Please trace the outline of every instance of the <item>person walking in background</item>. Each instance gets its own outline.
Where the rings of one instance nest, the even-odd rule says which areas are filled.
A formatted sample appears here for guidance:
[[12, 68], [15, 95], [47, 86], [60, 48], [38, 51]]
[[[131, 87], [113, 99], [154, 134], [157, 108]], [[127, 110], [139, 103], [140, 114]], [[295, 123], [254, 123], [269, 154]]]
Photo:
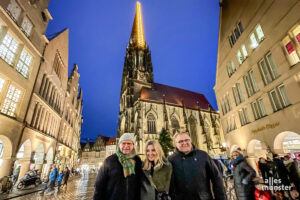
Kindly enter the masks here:
[[141, 200], [164, 200], [169, 198], [169, 190], [172, 172], [172, 166], [169, 162], [165, 157], [161, 146], [158, 141], [149, 141], [146, 145], [145, 152], [146, 158], [143, 167], [143, 173], [141, 177], [142, 181], [141, 194]]
[[60, 189], [61, 183], [63, 179], [64, 175], [64, 173], [65, 172], [61, 171], [58, 176], [57, 179], [58, 187], [58, 191]]
[[255, 176], [255, 171], [248, 164], [241, 153], [239, 151], [235, 151], [232, 153], [232, 157], [234, 168], [233, 174], [234, 180], [234, 185], [237, 197], [240, 200], [254, 200], [255, 198], [254, 193], [255, 189], [254, 184], [252, 180]]
[[13, 184], [15, 184], [18, 180], [18, 179], [20, 172], [21, 167], [19, 164], [15, 170], [14, 168], [13, 175]]
[[140, 192], [141, 182], [140, 178], [142, 171], [142, 164], [141, 160], [135, 153], [135, 147], [134, 149], [135, 140], [133, 134], [129, 133], [124, 133], [120, 138], [118, 146], [116, 153], [106, 158], [103, 165], [100, 169], [97, 177], [95, 185], [94, 200], [140, 200]]
[[281, 180], [281, 184], [286, 185], [284, 186], [289, 186], [290, 184], [290, 182], [288, 176], [288, 172], [285, 166], [281, 160], [278, 154], [274, 154], [273, 157], [272, 167], [273, 177], [275, 179], [279, 179]]
[[43, 195], [44, 193], [48, 188], [49, 186], [49, 194], [53, 194], [54, 192], [54, 188], [57, 175], [58, 172], [57, 171], [56, 165], [54, 164], [53, 163], [50, 167], [50, 172], [48, 181], [45, 185], [40, 194]]
[[261, 173], [262, 177], [264, 180], [270, 178], [268, 177], [272, 177], [272, 169], [270, 161], [267, 161], [265, 158], [261, 157], [259, 159], [258, 166]]
[[69, 171], [68, 167], [66, 167], [65, 171], [64, 175], [65, 173], [64, 178], [64, 180], [63, 187], [67, 187], [68, 180], [70, 175], [70, 169]]
[[294, 184], [297, 191], [300, 193], [300, 172], [296, 161], [292, 160], [287, 154], [285, 157], [284, 155], [284, 165], [285, 165], [288, 172], [288, 175], [290, 179], [290, 182]]
[[[175, 153], [170, 156], [169, 160], [171, 163], [173, 168], [171, 184], [170, 189], [170, 194], [172, 199], [179, 200], [199, 200], [201, 199], [210, 200], [214, 199], [219, 200], [225, 200], [226, 196], [224, 190], [223, 182], [222, 177], [216, 166], [214, 162], [207, 153], [201, 150], [196, 149], [192, 144], [190, 135], [187, 132], [175, 134], [173, 141], [176, 148]], [[214, 190], [212, 194], [211, 188]]]

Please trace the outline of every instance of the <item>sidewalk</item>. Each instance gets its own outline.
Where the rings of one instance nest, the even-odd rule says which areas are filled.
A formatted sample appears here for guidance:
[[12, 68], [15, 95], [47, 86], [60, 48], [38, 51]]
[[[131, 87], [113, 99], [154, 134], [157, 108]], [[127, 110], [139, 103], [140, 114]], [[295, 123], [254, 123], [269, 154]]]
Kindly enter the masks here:
[[[4, 200], [11, 199], [22, 196], [33, 193], [41, 191], [44, 186], [44, 183], [43, 183], [38, 186], [33, 186], [35, 185], [30, 186], [27, 188], [22, 190], [18, 190], [15, 185], [12, 192], [8, 194], [0, 194], [0, 200]], [[68, 181], [68, 183], [81, 177], [81, 175], [77, 175], [79, 176], [71, 176]], [[55, 187], [57, 187], [56, 185]]]

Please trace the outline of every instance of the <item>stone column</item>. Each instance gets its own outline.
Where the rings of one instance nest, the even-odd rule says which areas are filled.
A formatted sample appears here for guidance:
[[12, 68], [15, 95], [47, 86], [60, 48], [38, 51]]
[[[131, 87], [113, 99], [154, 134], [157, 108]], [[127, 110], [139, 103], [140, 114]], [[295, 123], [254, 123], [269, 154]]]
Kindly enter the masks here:
[[13, 167], [13, 159], [10, 157], [5, 157], [1, 158], [2, 160], [2, 164], [0, 168], [0, 178], [2, 178], [4, 176], [10, 175], [12, 167]]
[[30, 168], [30, 159], [20, 159], [19, 161], [18, 159], [20, 166], [21, 164], [21, 168], [20, 172], [19, 177], [18, 179], [24, 176], [26, 172], [28, 172]]

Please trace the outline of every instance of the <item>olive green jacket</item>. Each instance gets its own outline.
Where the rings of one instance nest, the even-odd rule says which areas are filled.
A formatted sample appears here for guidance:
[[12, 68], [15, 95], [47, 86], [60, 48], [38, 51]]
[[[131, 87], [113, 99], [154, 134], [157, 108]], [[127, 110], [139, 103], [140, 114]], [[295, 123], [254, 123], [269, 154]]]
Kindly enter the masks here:
[[143, 174], [141, 178], [142, 179], [141, 190], [141, 200], [155, 200], [155, 189], [159, 192], [169, 192], [170, 183], [171, 179], [172, 171], [172, 166], [167, 159], [164, 159], [165, 164], [159, 167], [154, 167], [153, 177], [151, 176], [150, 171], [146, 170], [143, 170]]

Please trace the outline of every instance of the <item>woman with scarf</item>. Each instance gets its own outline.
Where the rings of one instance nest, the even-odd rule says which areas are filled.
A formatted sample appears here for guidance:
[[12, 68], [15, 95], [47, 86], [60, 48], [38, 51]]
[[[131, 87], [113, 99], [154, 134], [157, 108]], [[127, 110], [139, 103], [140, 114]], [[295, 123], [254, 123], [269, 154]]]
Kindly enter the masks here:
[[141, 166], [142, 164], [140, 159], [135, 153], [134, 145], [135, 141], [133, 134], [129, 133], [124, 133], [120, 138], [119, 143], [116, 154], [114, 154], [105, 159], [103, 166], [100, 168], [95, 185], [95, 191], [93, 199], [96, 200], [140, 200], [140, 185]]
[[241, 153], [235, 150], [232, 154], [232, 159], [234, 167], [234, 171], [233, 175], [234, 179], [234, 185], [236, 193], [238, 200], [253, 200], [255, 199], [254, 194], [255, 189], [254, 184], [252, 180], [255, 176], [255, 172], [248, 164]]
[[161, 146], [158, 141], [149, 141], [146, 145], [145, 151], [146, 157], [143, 167], [143, 174], [141, 177], [142, 181], [141, 194], [141, 200], [169, 200], [170, 198], [168, 194], [169, 190], [172, 171], [172, 166], [169, 162], [164, 156], [164, 153]]

